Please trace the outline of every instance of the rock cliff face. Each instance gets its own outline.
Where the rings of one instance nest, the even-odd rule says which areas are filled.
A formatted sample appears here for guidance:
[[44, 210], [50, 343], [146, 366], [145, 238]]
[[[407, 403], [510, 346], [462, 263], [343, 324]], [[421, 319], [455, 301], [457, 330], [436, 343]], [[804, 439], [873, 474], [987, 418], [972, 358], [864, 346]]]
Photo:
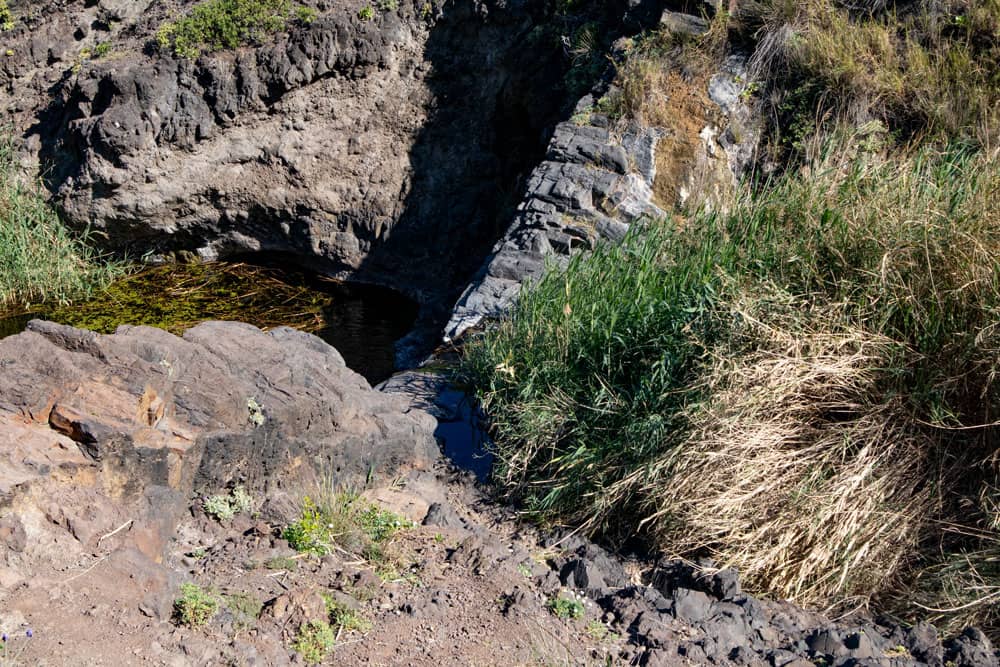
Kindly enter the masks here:
[[[27, 161], [36, 163], [70, 222], [100, 231], [113, 249], [165, 257], [183, 249], [208, 259], [261, 250], [282, 251], [310, 259], [324, 271], [385, 283], [418, 296], [454, 289], [472, 271], [499, 234], [497, 215], [544, 146], [543, 133], [562, 101], [551, 90], [562, 74], [563, 49], [551, 40], [523, 48], [539, 9], [533, 2], [404, 1], [366, 21], [357, 16], [364, 2], [314, 2], [319, 17], [255, 46], [184, 61], [160, 52], [151, 42], [157, 26], [192, 3], [167, 0], [32, 3], [16, 0], [11, 4], [19, 22], [2, 40], [10, 55], [0, 60], [0, 109], [27, 138]], [[111, 52], [100, 58], [87, 57], [101, 43], [110, 44]]]
[[[445, 340], [455, 339], [483, 320], [503, 315], [512, 306], [523, 284], [542, 275], [547, 262], [565, 263], [573, 253], [589, 250], [597, 241], [620, 241], [633, 224], [666, 220], [676, 209], [723, 208], [731, 201], [739, 176], [750, 164], [759, 134], [758, 122], [740, 95], [747, 84], [743, 57], [733, 56], [712, 75], [688, 81], [676, 76], [665, 103], [669, 113], [660, 113], [659, 124], [611, 118], [600, 110], [602, 100], [612, 99], [622, 91], [600, 85], [580, 100], [571, 119], [556, 126], [544, 160], [532, 172], [523, 198], [508, 229], [456, 303], [444, 331]], [[699, 19], [666, 11], [660, 20], [663, 30], [697, 32], [708, 29]]]

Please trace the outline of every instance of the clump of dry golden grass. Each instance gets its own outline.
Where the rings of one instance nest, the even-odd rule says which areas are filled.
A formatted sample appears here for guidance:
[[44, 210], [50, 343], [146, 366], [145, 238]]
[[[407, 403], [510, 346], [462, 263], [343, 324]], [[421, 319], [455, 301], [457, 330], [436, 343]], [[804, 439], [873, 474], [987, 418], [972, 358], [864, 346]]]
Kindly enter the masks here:
[[754, 342], [753, 351], [737, 358], [715, 352], [703, 375], [708, 400], [691, 411], [689, 435], [665, 470], [654, 472], [645, 489], [653, 513], [644, 520], [664, 545], [685, 554], [706, 552], [719, 561], [737, 567], [748, 586], [800, 602], [824, 605], [833, 600], [863, 599], [896, 579], [917, 548], [924, 529], [924, 517], [935, 516], [935, 501], [926, 484], [931, 449], [928, 437], [906, 419], [901, 396], [887, 399], [879, 389], [896, 352], [893, 340], [862, 330], [798, 330], [800, 325], [787, 320], [780, 327], [755, 320], [756, 299], [735, 306], [734, 316], [744, 321]]

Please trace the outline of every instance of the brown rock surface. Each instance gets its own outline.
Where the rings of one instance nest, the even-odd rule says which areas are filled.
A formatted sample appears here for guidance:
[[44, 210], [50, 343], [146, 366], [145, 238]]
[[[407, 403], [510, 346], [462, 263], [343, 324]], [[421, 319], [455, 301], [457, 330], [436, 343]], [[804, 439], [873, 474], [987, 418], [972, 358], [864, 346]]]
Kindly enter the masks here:
[[51, 477], [57, 470], [99, 469], [104, 488], [118, 493], [141, 492], [147, 485], [161, 485], [186, 495], [196, 486], [214, 489], [239, 482], [252, 489], [303, 481], [320, 470], [345, 483], [376, 474], [392, 475], [407, 469], [429, 466], [437, 456], [433, 418], [416, 410], [404, 415], [405, 401], [370, 389], [364, 378], [347, 368], [337, 351], [315, 337], [286, 328], [264, 333], [247, 324], [212, 322], [190, 329], [181, 339], [156, 328], [121, 327], [116, 334], [105, 336], [36, 320], [23, 334], [0, 341], [0, 455], [8, 461], [0, 470], [0, 490], [8, 499], [23, 484]]

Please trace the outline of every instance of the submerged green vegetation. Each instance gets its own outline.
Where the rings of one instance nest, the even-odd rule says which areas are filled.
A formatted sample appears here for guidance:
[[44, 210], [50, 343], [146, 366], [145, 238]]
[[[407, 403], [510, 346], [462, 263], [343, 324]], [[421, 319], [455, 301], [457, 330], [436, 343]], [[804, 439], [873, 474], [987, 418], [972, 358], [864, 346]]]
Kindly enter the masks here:
[[242, 45], [261, 40], [266, 36], [283, 30], [293, 21], [310, 24], [317, 16], [316, 10], [287, 0], [206, 0], [194, 6], [189, 14], [179, 19], [162, 24], [157, 32], [157, 40], [160, 46], [183, 58], [195, 58], [202, 52], [237, 48]]
[[205, 320], [246, 321], [265, 329], [284, 325], [314, 333], [327, 325], [322, 309], [333, 301], [333, 296], [277, 270], [246, 264], [212, 263], [171, 264], [148, 268], [113, 282], [96, 298], [69, 305], [44, 308], [36, 314], [54, 321], [103, 333], [112, 333], [122, 323], [159, 327], [177, 335]]
[[[996, 453], [1000, 399], [1000, 157], [996, 148], [1000, 53], [987, 36], [1000, 25], [1000, 4], [994, 1], [915, 5], [881, 12], [844, 9], [824, 0], [805, 3], [756, 2], [743, 16], [719, 16], [729, 32], [749, 25], [758, 41], [755, 64], [771, 89], [758, 103], [770, 107], [769, 155], [785, 155], [787, 169], [767, 179], [751, 179], [728, 212], [697, 212], [648, 225], [618, 245], [602, 246], [526, 288], [513, 314], [467, 345], [461, 371], [491, 415], [496, 445], [495, 483], [539, 522], [577, 526], [612, 540], [637, 533], [669, 554], [709, 555], [721, 564], [736, 566], [750, 589], [811, 604], [844, 606], [873, 601], [883, 610], [933, 617], [948, 629], [975, 622], [996, 633], [1000, 622], [1000, 476]], [[719, 49], [716, 34], [666, 51], [667, 38], [650, 37], [621, 70], [618, 107], [635, 116], [655, 97], [655, 67], [668, 67], [692, 48]]]
[[25, 181], [21, 174], [11, 134], [0, 129], [0, 309], [18, 308], [41, 302], [66, 304], [72, 300], [89, 297], [125, 271], [123, 265], [103, 260], [88, 244], [87, 234], [73, 234], [65, 226], [36, 185]]

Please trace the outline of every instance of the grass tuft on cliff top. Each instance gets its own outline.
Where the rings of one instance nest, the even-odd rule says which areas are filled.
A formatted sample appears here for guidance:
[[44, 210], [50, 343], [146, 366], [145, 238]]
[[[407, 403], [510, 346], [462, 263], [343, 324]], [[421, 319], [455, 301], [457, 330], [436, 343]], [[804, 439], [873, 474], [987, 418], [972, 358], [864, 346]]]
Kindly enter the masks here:
[[614, 108], [644, 118], [661, 96], [662, 71], [699, 49], [724, 54], [719, 35], [750, 29], [756, 41], [755, 71], [764, 78], [756, 95], [770, 120], [768, 155], [784, 161], [768, 180], [747, 183], [731, 210], [651, 223], [644, 232], [574, 259], [525, 290], [512, 315], [467, 344], [461, 374], [478, 392], [494, 426], [497, 487], [541, 523], [578, 526], [612, 541], [639, 533], [660, 551], [735, 565], [750, 590], [821, 607], [869, 605], [908, 617], [931, 618], [948, 632], [973, 623], [1000, 637], [1000, 468], [997, 464], [1000, 402], [1000, 156], [997, 149], [1000, 57], [995, 38], [1000, 12], [997, 0], [845, 8], [826, 0], [792, 3], [765, 0], [717, 17], [709, 36], [678, 41], [663, 35], [646, 37], [621, 69]]
[[183, 58], [195, 58], [204, 51], [215, 51], [236, 48], [262, 39], [266, 36], [284, 30], [293, 19], [307, 24], [316, 19], [317, 12], [312, 8], [294, 3], [290, 0], [205, 0], [194, 7], [188, 15], [174, 21], [164, 22], [157, 31], [157, 41], [161, 48], [168, 50]]
[[10, 133], [0, 133], [0, 308], [22, 307], [39, 302], [65, 303], [90, 296], [124, 271], [120, 264], [106, 262], [87, 244], [87, 234], [78, 235], [69, 232], [36, 185], [23, 181]]

